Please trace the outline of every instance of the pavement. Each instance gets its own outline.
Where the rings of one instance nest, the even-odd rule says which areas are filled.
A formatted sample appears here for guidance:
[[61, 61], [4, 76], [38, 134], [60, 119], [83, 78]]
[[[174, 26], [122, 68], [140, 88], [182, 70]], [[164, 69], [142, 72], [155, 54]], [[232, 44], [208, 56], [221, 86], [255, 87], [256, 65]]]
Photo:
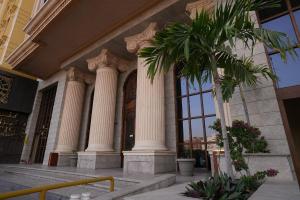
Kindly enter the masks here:
[[298, 184], [294, 181], [289, 182], [269, 181], [265, 183], [250, 197], [250, 199], [248, 200], [300, 200], [300, 193]]

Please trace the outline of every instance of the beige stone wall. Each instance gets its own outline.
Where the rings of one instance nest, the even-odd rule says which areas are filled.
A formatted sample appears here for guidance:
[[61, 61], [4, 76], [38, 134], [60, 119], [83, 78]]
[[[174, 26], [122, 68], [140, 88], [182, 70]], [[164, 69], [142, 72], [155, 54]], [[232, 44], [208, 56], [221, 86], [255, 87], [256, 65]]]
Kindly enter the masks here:
[[[271, 80], [261, 79], [261, 83], [254, 88], [244, 88], [245, 97], [250, 115], [250, 120], [252, 124], [256, 126], [262, 131], [262, 135], [266, 138], [269, 144], [269, 148], [272, 153], [279, 154], [290, 154], [285, 133], [281, 116], [279, 109], [278, 102], [276, 96], [275, 89]], [[245, 120], [245, 116], [240, 95], [238, 88], [232, 98], [230, 102], [230, 108], [232, 119], [236, 119]], [[254, 49], [253, 57], [255, 64], [263, 64], [268, 65], [268, 62], [264, 47], [262, 44], [257, 44]], [[243, 46], [238, 42], [236, 52], [241, 56], [243, 55], [250, 56], [251, 52], [245, 50]], [[253, 20], [257, 21], [255, 14], [253, 12], [252, 16]]]

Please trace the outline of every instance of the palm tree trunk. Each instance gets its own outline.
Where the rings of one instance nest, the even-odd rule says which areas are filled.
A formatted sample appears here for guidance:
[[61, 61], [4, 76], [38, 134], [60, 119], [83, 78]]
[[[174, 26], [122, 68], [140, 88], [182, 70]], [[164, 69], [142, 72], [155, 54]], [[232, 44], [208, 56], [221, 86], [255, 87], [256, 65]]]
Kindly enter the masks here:
[[239, 89], [242, 102], [244, 110], [247, 123], [250, 125], [250, 120], [249, 113], [245, 98], [244, 93], [242, 89], [242, 87], [239, 83]]
[[228, 139], [226, 126], [225, 119], [225, 114], [223, 104], [224, 102], [222, 96], [220, 81], [220, 78], [217, 69], [216, 60], [214, 56], [212, 56], [213, 72], [213, 76], [215, 85], [216, 97], [219, 111], [221, 123], [221, 127], [223, 139], [224, 149], [225, 158], [226, 170], [227, 174], [231, 177], [234, 178], [230, 153], [229, 143]]

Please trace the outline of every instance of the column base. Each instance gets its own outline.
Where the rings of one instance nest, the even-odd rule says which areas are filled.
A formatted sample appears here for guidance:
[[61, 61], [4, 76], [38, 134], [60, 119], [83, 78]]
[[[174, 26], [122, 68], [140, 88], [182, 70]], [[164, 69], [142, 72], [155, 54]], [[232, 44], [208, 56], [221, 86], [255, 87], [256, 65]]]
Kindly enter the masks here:
[[92, 152], [88, 151], [90, 152], [78, 152], [78, 159], [77, 166], [78, 168], [97, 169], [116, 168], [120, 168], [121, 166], [121, 157], [119, 153], [111, 152]]
[[77, 157], [77, 154], [72, 152], [59, 152], [58, 155], [58, 159], [57, 166], [71, 166], [71, 158], [73, 157]]
[[176, 172], [176, 154], [175, 152], [165, 151], [148, 151], [150, 150], [139, 151], [135, 150], [137, 151], [125, 151], [123, 152], [124, 158], [124, 165], [123, 172], [125, 175], [140, 174], [150, 174], [152, 175], [161, 173], [165, 173]]

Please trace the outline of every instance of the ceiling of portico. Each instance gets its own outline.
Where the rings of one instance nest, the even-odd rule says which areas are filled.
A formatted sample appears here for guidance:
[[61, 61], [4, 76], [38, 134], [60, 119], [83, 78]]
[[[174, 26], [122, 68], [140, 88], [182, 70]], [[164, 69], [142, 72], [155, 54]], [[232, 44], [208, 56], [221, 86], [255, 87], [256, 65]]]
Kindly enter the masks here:
[[[87, 72], [88, 72], [86, 60], [99, 54], [102, 48], [106, 48], [116, 55], [128, 60], [135, 60], [136, 56], [128, 52], [123, 38], [143, 31], [149, 24], [149, 22], [158, 22], [159, 26], [161, 27], [168, 23], [175, 21], [183, 21], [188, 20], [188, 16], [185, 12], [185, 7], [187, 3], [194, 0], [121, 0], [76, 0], [61, 13], [33, 40], [41, 45], [32, 53], [15, 67], [17, 69], [38, 77], [45, 79], [57, 72], [62, 68], [72, 66], [76, 66]], [[158, 9], [163, 6], [166, 6], [161, 10]], [[160, 10], [155, 15], [155, 10]], [[146, 15], [148, 11], [150, 16]], [[168, 6], [165, 2], [169, 2]], [[141, 16], [139, 20], [136, 19]]]

